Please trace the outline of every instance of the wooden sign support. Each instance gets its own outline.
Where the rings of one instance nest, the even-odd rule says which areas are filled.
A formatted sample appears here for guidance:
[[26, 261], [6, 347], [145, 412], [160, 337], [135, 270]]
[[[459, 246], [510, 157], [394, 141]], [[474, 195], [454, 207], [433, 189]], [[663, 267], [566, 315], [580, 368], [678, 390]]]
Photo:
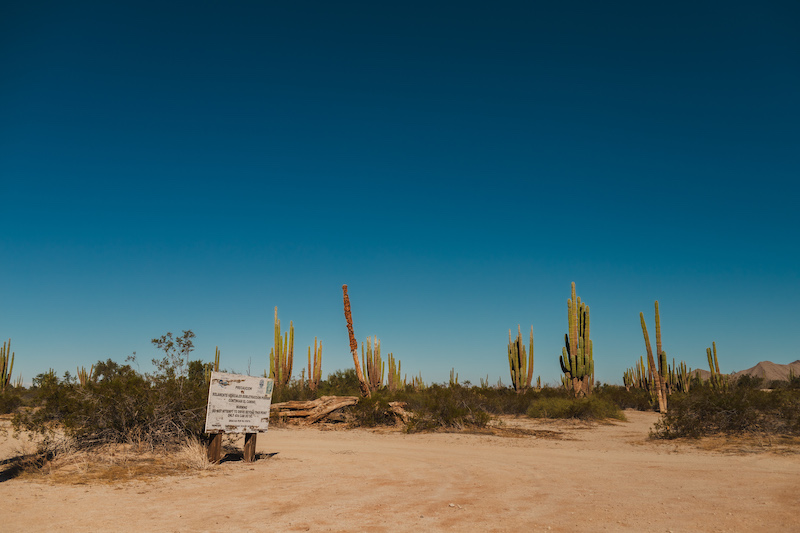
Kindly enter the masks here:
[[219, 464], [221, 460], [222, 438], [223, 433], [217, 433], [213, 435], [209, 444], [207, 454], [209, 462], [213, 464]]
[[257, 433], [246, 433], [245, 438], [243, 450], [243, 456], [244, 462], [254, 462], [256, 457], [256, 449]]

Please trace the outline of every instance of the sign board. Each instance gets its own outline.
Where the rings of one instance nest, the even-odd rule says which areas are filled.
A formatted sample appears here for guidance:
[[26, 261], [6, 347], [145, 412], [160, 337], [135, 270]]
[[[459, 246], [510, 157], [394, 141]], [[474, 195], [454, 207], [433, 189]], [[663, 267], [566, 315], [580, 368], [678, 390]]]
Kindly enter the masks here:
[[251, 433], [266, 432], [268, 427], [273, 386], [273, 379], [218, 372], [211, 372], [205, 429], [205, 433]]

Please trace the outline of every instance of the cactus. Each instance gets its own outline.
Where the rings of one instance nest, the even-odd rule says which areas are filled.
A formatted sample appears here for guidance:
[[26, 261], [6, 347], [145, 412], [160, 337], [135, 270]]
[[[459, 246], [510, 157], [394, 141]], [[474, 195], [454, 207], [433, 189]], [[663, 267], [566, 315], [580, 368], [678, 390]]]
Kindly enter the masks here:
[[561, 377], [561, 384], [564, 389], [570, 392], [574, 390], [573, 387], [573, 383], [571, 377], [570, 378], [568, 374], [563, 374]]
[[721, 374], [718, 361], [715, 342], [712, 342], [713, 350], [713, 353], [711, 348], [707, 348], [706, 351], [711, 375], [709, 379], [712, 388], [719, 392], [727, 390], [728, 383], [726, 378]]
[[347, 291], [347, 286], [346, 284], [342, 286], [343, 292], [344, 311], [349, 337], [351, 353], [353, 359], [357, 377], [359, 381], [362, 396], [369, 398], [371, 395], [369, 386], [362, 372], [357, 353], [357, 342], [355, 339], [352, 320], [350, 300]]
[[520, 326], [518, 324], [518, 334], [516, 340], [512, 341], [511, 330], [509, 330], [508, 357], [512, 383], [512, 386], [517, 393], [523, 393], [531, 387], [533, 374], [534, 358], [533, 329], [531, 325], [529, 351], [526, 357], [526, 352], [525, 347], [522, 341]]
[[364, 344], [362, 344], [362, 363], [366, 371], [366, 377], [370, 391], [376, 391], [382, 387], [385, 371], [380, 352], [380, 341], [376, 337], [373, 342], [372, 338], [367, 336], [366, 345], [366, 355], [364, 352]]
[[10, 382], [11, 375], [13, 368], [15, 354], [11, 350], [11, 338], [3, 344], [2, 348], [0, 348], [0, 392], [4, 391]]
[[94, 365], [91, 365], [90, 369], [87, 373], [85, 367], [77, 367], [77, 374], [80, 386], [82, 387], [86, 387], [88, 383], [94, 379]]
[[450, 378], [449, 383], [450, 387], [458, 386], [459, 385], [458, 380], [458, 373], [456, 373], [454, 368], [451, 368], [450, 374]]
[[311, 347], [308, 348], [308, 385], [310, 390], [315, 393], [318, 389], [321, 379], [322, 343], [317, 344], [317, 338], [315, 337], [313, 357], [312, 361]]
[[689, 369], [684, 361], [682, 361], [676, 371], [676, 390], [679, 392], [688, 393], [690, 390], [690, 385], [691, 381], [690, 377], [691, 373], [691, 369]]
[[427, 387], [423, 380], [422, 376], [420, 371], [419, 375], [420, 376], [412, 377], [412, 386], [415, 391], [418, 391], [425, 390]]
[[405, 380], [401, 379], [401, 362], [395, 359], [392, 353], [389, 353], [387, 357], [388, 361], [388, 373], [387, 377], [388, 387], [391, 392], [394, 392], [403, 388], [405, 384]]
[[659, 367], [656, 367], [656, 363], [653, 355], [644, 317], [642, 312], [640, 312], [640, 320], [647, 351], [648, 363], [648, 367], [650, 378], [650, 385], [648, 389], [651, 393], [655, 392], [658, 402], [660, 413], [666, 413], [667, 407], [667, 391], [666, 384], [667, 372], [666, 355], [662, 349], [661, 338], [660, 319], [658, 301], [655, 301], [656, 346]]
[[291, 378], [293, 359], [294, 337], [293, 323], [290, 320], [290, 326], [289, 331], [284, 333], [282, 339], [280, 321], [278, 318], [278, 309], [276, 305], [274, 316], [274, 346], [271, 350], [270, 355], [270, 376], [274, 381], [276, 387], [282, 386], [287, 384]]
[[634, 369], [626, 369], [623, 374], [623, 383], [627, 391], [629, 391], [633, 388], [637, 388], [637, 382]]
[[565, 346], [562, 350], [560, 361], [561, 368], [563, 373], [562, 384], [565, 380], [571, 383], [571, 387], [567, 387], [577, 397], [582, 397], [590, 394], [594, 380], [594, 364], [592, 354], [592, 342], [589, 337], [590, 327], [590, 309], [576, 295], [575, 283], [571, 282], [572, 291], [571, 298], [568, 302], [568, 334], [565, 334]]
[[[211, 371], [219, 372], [220, 351], [217, 345], [215, 348], [215, 360], [213, 364], [211, 363], [204, 364], [204, 378], [206, 383], [210, 383], [211, 377]], [[263, 377], [268, 377], [266, 371]]]

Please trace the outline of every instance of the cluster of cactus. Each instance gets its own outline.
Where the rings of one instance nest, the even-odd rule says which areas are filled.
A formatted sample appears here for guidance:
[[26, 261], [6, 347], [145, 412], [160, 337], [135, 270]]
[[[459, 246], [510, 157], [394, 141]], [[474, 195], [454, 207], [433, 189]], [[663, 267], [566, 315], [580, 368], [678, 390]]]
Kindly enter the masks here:
[[623, 383], [627, 391], [632, 388], [649, 389], [649, 375], [645, 368], [643, 359], [640, 355], [640, 358], [636, 365], [632, 368], [626, 369], [623, 374]]
[[279, 387], [287, 384], [291, 378], [293, 359], [294, 337], [293, 323], [290, 320], [290, 326], [289, 331], [282, 334], [280, 322], [278, 318], [278, 308], [275, 306], [274, 321], [274, 346], [271, 350], [270, 355], [270, 376], [274, 381], [275, 386]]
[[364, 342], [361, 347], [362, 355], [362, 362], [363, 366], [366, 371], [366, 378], [370, 391], [376, 391], [382, 388], [385, 372], [384, 364], [381, 355], [380, 341], [376, 336], [374, 340], [370, 337], [367, 337], [366, 344], [366, 354], [364, 350]]
[[343, 292], [344, 311], [349, 337], [351, 353], [354, 361], [354, 365], [357, 377], [359, 381], [362, 396], [369, 398], [371, 394], [370, 388], [368, 383], [362, 372], [358, 357], [357, 342], [355, 338], [352, 319], [351, 307], [346, 284], [342, 286]]
[[308, 348], [308, 386], [311, 391], [315, 392], [318, 390], [321, 379], [322, 344], [321, 341], [318, 345], [316, 336], [314, 343], [313, 360], [312, 358], [311, 347]]
[[94, 365], [91, 365], [89, 372], [83, 367], [77, 367], [77, 374], [79, 385], [82, 387], [86, 387], [88, 383], [94, 379]]
[[415, 391], [419, 391], [427, 389], [427, 385], [424, 383], [421, 372], [420, 372], [418, 376], [412, 377], [412, 386]]
[[211, 379], [211, 371], [219, 372], [220, 351], [217, 345], [215, 348], [215, 360], [213, 364], [209, 363], [204, 365], [204, 378], [206, 383], [210, 383]]
[[527, 355], [525, 346], [522, 340], [520, 327], [518, 324], [518, 334], [515, 340], [512, 340], [511, 331], [509, 328], [508, 356], [512, 386], [517, 393], [523, 393], [530, 388], [533, 376], [534, 358], [533, 329], [531, 325], [529, 348]]
[[727, 390], [728, 385], [728, 381], [724, 375], [720, 371], [715, 342], [712, 342], [713, 352], [711, 347], [706, 349], [706, 350], [710, 371], [709, 383], [714, 390], [721, 392]]
[[390, 391], [393, 392], [401, 389], [405, 387], [405, 380], [401, 376], [401, 362], [395, 359], [392, 353], [389, 353], [387, 357], [388, 372], [387, 375], [387, 384]]
[[676, 367], [675, 359], [673, 357], [673, 363], [669, 368], [667, 379], [667, 389], [668, 393], [679, 392], [687, 393], [690, 389], [691, 376], [691, 369], [687, 367], [686, 363], [683, 361]]
[[656, 352], [658, 359], [658, 367], [656, 366], [644, 317], [642, 312], [640, 312], [640, 320], [646, 347], [648, 362], [648, 375], [652, 377], [648, 389], [651, 393], [655, 392], [658, 402], [660, 413], [666, 413], [667, 407], [667, 389], [666, 384], [668, 371], [666, 358], [666, 354], [662, 349], [659, 307], [657, 300], [655, 303]]
[[590, 394], [594, 380], [594, 364], [592, 354], [592, 342], [589, 337], [590, 327], [590, 308], [576, 296], [575, 282], [571, 282], [571, 297], [568, 301], [568, 328], [569, 333], [565, 334], [565, 343], [560, 360], [561, 369], [564, 374], [562, 381], [567, 389], [572, 391], [574, 397], [583, 397]]
[[450, 387], [458, 386], [459, 385], [458, 380], [458, 374], [453, 367], [452, 369], [451, 367], [449, 383]]
[[11, 338], [6, 342], [4, 342], [2, 348], [0, 348], [0, 392], [4, 391], [9, 384], [13, 368], [14, 358], [15, 354], [11, 350]]
[[[623, 374], [623, 383], [627, 390], [634, 389], [644, 389], [650, 392], [654, 402], [658, 400], [657, 391], [654, 385], [655, 381], [652, 370], [649, 366], [645, 367], [643, 358], [640, 356], [639, 360], [633, 368], [626, 369]], [[666, 388], [668, 396], [674, 392], [688, 392], [690, 388], [691, 378], [691, 370], [687, 367], [686, 363], [682, 361], [677, 366], [673, 358], [673, 364], [667, 367]]]

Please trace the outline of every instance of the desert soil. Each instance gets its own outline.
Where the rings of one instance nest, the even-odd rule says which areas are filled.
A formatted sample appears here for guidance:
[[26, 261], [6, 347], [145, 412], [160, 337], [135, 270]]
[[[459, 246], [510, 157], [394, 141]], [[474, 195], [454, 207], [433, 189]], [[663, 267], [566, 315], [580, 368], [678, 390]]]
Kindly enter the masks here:
[[[698, 443], [654, 442], [646, 438], [657, 414], [626, 411], [628, 421], [596, 425], [503, 418], [505, 428], [521, 427], [538, 432], [521, 436], [440, 433], [407, 435], [393, 430], [353, 430], [306, 428], [274, 428], [258, 437], [259, 460], [251, 464], [233, 460], [199, 473], [140, 481], [67, 485], [25, 476], [0, 482], [0, 530], [5, 531], [376, 531], [524, 531], [705, 532], [800, 531], [800, 453], [768, 447], [711, 447]], [[13, 453], [8, 438], [0, 447], [4, 459]]]

